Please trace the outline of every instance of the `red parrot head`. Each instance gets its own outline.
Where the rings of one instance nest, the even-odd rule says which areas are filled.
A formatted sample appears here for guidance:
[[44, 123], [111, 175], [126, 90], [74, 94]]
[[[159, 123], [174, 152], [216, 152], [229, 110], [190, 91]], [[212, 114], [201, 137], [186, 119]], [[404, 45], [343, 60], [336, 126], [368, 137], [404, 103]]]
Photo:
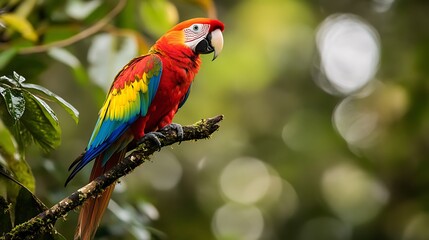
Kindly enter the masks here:
[[223, 46], [223, 37], [222, 32], [224, 29], [224, 24], [218, 20], [205, 18], [195, 18], [193, 19], [187, 20], [180, 23], [175, 26], [165, 34], [158, 40], [156, 45], [164, 45], [162, 44], [165, 40], [170, 45], [175, 46], [180, 45], [183, 47], [187, 48], [197, 55], [200, 54], [208, 54], [214, 52], [213, 60], [216, 59], [222, 50]]

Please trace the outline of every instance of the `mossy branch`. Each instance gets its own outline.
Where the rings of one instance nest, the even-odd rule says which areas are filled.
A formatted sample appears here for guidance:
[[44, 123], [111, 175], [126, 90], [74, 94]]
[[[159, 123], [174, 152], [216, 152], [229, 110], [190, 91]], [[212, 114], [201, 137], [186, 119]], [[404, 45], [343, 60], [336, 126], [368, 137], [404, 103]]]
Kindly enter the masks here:
[[[117, 165], [103, 175], [95, 179], [66, 198], [62, 200], [47, 210], [41, 213], [29, 220], [15, 227], [1, 239], [31, 239], [52, 230], [53, 226], [58, 219], [65, 216], [68, 212], [82, 205], [88, 199], [96, 196], [103, 192], [108, 186], [115, 182], [120, 178], [128, 174], [138, 166], [148, 160], [150, 155], [159, 150], [159, 147], [156, 142], [149, 138], [143, 138], [142, 143], [134, 148], [133, 152], [129, 156], [124, 159]], [[161, 147], [168, 146], [178, 142], [203, 139], [209, 138], [219, 127], [219, 123], [223, 118], [222, 114], [215, 117], [202, 120], [190, 126], [183, 126], [183, 138], [180, 139], [175, 128], [168, 126], [158, 131], [165, 136], [160, 138]]]

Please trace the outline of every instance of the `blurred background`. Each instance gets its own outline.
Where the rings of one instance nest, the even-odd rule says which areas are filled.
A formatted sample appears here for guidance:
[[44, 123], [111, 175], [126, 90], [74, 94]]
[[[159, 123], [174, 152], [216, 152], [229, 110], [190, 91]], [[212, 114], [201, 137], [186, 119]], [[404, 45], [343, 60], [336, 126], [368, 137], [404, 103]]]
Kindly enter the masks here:
[[[429, 34], [428, 21], [429, 1], [403, 0], [235, 0], [141, 0], [98, 0], [36, 1], [0, 0], [0, 6], [7, 11], [23, 13], [36, 31], [37, 39], [18, 29], [14, 33], [3, 34], [0, 44], [0, 75], [9, 75], [14, 71], [60, 95], [81, 112], [78, 126], [59, 106], [52, 106], [59, 117], [62, 130], [62, 145], [53, 152], [44, 153], [36, 147], [28, 150], [27, 158], [36, 179], [36, 193], [49, 207], [88, 182], [90, 167], [81, 172], [67, 187], [63, 187], [69, 165], [84, 149], [91, 133], [106, 92], [114, 76], [130, 59], [145, 52], [156, 39], [177, 22], [193, 17], [216, 16], [225, 23], [223, 52], [213, 63], [210, 56], [202, 56], [203, 62], [186, 105], [181, 108], [174, 121], [185, 125], [220, 114], [226, 115], [220, 129], [211, 139], [184, 143], [163, 149], [131, 174], [123, 178], [116, 188], [97, 235], [97, 239], [276, 240], [284, 239], [309, 240], [394, 239], [402, 240], [429, 239], [429, 93]], [[56, 229], [68, 239], [72, 238], [78, 214], [76, 210], [57, 222]], [[103, 23], [94, 33], [86, 30]], [[74, 42], [72, 37], [82, 32], [81, 38]]]

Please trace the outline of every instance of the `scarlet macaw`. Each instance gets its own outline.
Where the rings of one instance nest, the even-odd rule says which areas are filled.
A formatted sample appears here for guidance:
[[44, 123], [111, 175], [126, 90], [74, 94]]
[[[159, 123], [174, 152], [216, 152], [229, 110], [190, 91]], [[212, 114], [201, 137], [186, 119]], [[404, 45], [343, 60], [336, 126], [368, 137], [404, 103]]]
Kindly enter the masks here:
[[[86, 164], [95, 159], [90, 177], [90, 181], [103, 174], [124, 158], [129, 144], [134, 143], [140, 139], [146, 134], [157, 130], [171, 123], [173, 118], [177, 111], [185, 102], [189, 94], [191, 84], [199, 69], [200, 61], [199, 54], [206, 54], [214, 52], [213, 61], [223, 49], [223, 36], [224, 24], [218, 20], [203, 18], [195, 18], [180, 23], [167, 32], [152, 46], [147, 54], [131, 60], [116, 76], [111, 87], [104, 104], [99, 112], [99, 116], [85, 152], [73, 162], [69, 168], [72, 172], [66, 181], [66, 185]], [[75, 238], [87, 240], [93, 237], [108, 203], [115, 184], [111, 184], [98, 198], [88, 200], [82, 208], [79, 217]]]

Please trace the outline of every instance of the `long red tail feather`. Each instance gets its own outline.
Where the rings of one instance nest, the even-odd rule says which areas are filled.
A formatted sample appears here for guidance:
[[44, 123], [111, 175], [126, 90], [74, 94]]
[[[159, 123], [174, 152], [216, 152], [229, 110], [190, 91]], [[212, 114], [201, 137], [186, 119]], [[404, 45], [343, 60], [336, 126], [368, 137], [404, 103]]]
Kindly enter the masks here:
[[[89, 199], [83, 206], [80, 212], [78, 223], [74, 238], [76, 240], [89, 240], [93, 238], [102, 218], [103, 215], [108, 205], [110, 198], [116, 184], [112, 184], [99, 196], [95, 198]], [[96, 158], [90, 177], [90, 181], [94, 180], [94, 179], [103, 174], [117, 164], [120, 160], [124, 158], [126, 151], [127, 150], [123, 150], [119, 152], [114, 154], [105, 165], [103, 168], [102, 164], [102, 160], [103, 156], [101, 155]]]

